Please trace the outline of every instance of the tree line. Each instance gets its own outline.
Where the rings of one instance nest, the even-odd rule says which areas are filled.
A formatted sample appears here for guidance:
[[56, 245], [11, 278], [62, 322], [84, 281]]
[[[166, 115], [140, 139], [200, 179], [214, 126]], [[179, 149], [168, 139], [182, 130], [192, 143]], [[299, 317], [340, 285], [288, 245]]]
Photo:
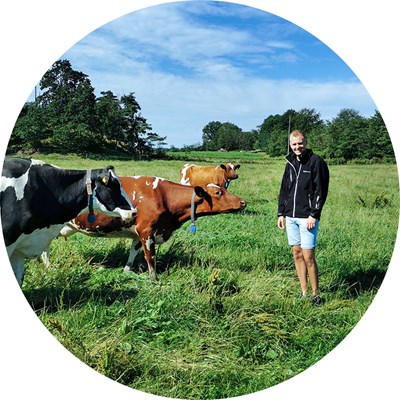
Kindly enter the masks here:
[[299, 111], [290, 109], [281, 115], [270, 115], [255, 129], [249, 132], [244, 132], [237, 126], [229, 121], [224, 123], [217, 121], [209, 122], [203, 129], [202, 144], [197, 146], [197, 150], [224, 150], [228, 151], [239, 150], [253, 150], [258, 149], [264, 151], [272, 157], [288, 154], [288, 134], [291, 130], [298, 129], [303, 131], [306, 135], [309, 146], [325, 158], [340, 160], [365, 159], [394, 159], [394, 152], [388, 132], [380, 112], [376, 110], [374, 115], [368, 118], [361, 116], [359, 112], [352, 109], [342, 109], [335, 118], [330, 121], [324, 121], [318, 112], [313, 109], [305, 108]]
[[118, 98], [110, 91], [101, 92], [99, 97], [95, 96], [93, 87], [87, 75], [72, 68], [71, 63], [67, 60], [59, 60], [46, 72], [39, 84], [41, 94], [37, 96], [33, 102], [27, 102], [21, 111], [13, 130], [9, 144], [9, 149], [35, 152], [47, 151], [101, 154], [107, 152], [126, 153], [135, 158], [148, 158], [153, 154], [157, 146], [162, 146], [166, 137], [162, 137], [153, 131], [151, 126], [141, 113], [141, 108], [133, 92]]
[[[133, 92], [118, 98], [112, 91], [101, 92], [99, 97], [95, 97], [95, 91], [87, 75], [73, 69], [69, 60], [59, 60], [46, 72], [39, 84], [41, 92], [32, 102], [27, 102], [21, 111], [13, 130], [8, 147], [8, 151], [39, 152], [67, 152], [91, 154], [126, 154], [134, 158], [147, 159], [158, 155], [165, 144], [166, 138], [152, 131], [152, 127], [141, 113], [141, 108]], [[343, 109], [331, 121], [324, 121], [315, 109], [304, 108], [299, 111], [289, 109], [285, 113], [267, 116], [259, 127], [247, 132], [231, 122], [210, 121], [202, 130], [202, 143], [197, 145], [184, 146], [183, 150], [195, 150], [214, 151], [222, 149], [228, 151], [247, 150], [252, 151], [257, 150], [266, 152], [271, 157], [282, 156], [288, 152], [288, 134], [290, 130], [300, 129], [307, 135], [309, 147], [325, 158], [347, 161], [353, 159], [385, 159], [394, 160], [394, 152], [387, 129], [380, 113], [376, 110], [374, 115], [368, 118], [362, 116], [359, 112], [352, 109]], [[173, 147], [169, 150], [182, 150]]]

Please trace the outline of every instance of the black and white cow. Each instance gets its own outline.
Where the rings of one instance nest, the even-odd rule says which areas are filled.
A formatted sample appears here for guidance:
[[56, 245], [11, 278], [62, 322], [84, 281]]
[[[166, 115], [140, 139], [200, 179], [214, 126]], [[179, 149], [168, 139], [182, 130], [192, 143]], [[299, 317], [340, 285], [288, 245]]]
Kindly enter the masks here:
[[72, 170], [62, 169], [38, 160], [6, 157], [4, 162], [1, 179], [1, 190], [0, 197], [2, 229], [8, 256], [18, 282], [22, 285], [24, 270], [24, 259], [39, 257], [42, 252], [48, 249], [52, 240], [58, 235], [65, 223], [89, 209], [89, 215], [92, 219], [96, 210], [110, 216], [116, 216], [126, 220], [132, 219], [136, 212], [122, 187], [112, 165], [104, 169], [84, 170]]

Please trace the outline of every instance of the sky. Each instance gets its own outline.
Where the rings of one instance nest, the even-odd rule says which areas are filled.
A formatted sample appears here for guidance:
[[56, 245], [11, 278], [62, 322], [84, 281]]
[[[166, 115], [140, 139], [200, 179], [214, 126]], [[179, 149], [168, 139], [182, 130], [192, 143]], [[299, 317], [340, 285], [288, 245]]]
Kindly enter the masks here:
[[166, 137], [166, 145], [179, 147], [202, 143], [202, 130], [210, 121], [232, 122], [244, 131], [255, 129], [270, 115], [282, 114], [289, 109], [299, 111], [304, 108], [314, 109], [325, 120], [332, 120], [343, 108], [352, 108], [367, 118], [375, 113], [376, 106], [363, 85], [347, 65], [321, 41], [298, 26], [272, 14], [251, 7], [225, 2], [192, 1], [171, 3], [150, 7], [128, 14], [102, 26], [78, 42], [59, 58], [70, 60], [73, 69], [87, 74], [98, 97], [102, 91], [111, 90], [117, 97], [133, 92], [141, 107], [141, 112], [156, 134]]

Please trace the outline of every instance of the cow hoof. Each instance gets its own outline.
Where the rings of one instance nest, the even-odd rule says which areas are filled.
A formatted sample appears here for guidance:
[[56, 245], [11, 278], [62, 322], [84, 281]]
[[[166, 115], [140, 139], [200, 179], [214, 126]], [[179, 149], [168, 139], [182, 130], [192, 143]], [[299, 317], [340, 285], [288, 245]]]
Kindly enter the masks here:
[[129, 273], [133, 272], [130, 266], [125, 266], [123, 270], [123, 272], [128, 273]]
[[149, 276], [151, 280], [151, 281], [156, 282], [157, 282], [157, 277], [155, 272], [151, 272], [150, 271]]

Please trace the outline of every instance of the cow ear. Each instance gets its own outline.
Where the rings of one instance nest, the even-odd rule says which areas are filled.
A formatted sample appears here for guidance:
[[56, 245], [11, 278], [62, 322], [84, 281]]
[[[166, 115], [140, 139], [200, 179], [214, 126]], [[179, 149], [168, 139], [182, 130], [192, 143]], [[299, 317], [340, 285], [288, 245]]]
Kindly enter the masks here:
[[197, 196], [201, 198], [205, 197], [205, 191], [202, 187], [198, 186], [196, 186], [195, 185], [194, 190]]
[[101, 182], [105, 185], [107, 185], [110, 177], [110, 173], [101, 177]]
[[220, 164], [220, 167], [225, 170], [226, 170], [226, 166], [224, 164]]
[[106, 167], [107, 174], [106, 172], [105, 174], [100, 176], [99, 180], [105, 185], [108, 185], [109, 180], [111, 179], [112, 173], [113, 171], [114, 173], [114, 167], [111, 165], [110, 165]]
[[240, 164], [238, 164], [233, 168], [236, 170], [240, 168]]
[[100, 176], [98, 179], [102, 182], [101, 183], [107, 186], [111, 177], [111, 170], [108, 170], [108, 172], [101, 175]]

